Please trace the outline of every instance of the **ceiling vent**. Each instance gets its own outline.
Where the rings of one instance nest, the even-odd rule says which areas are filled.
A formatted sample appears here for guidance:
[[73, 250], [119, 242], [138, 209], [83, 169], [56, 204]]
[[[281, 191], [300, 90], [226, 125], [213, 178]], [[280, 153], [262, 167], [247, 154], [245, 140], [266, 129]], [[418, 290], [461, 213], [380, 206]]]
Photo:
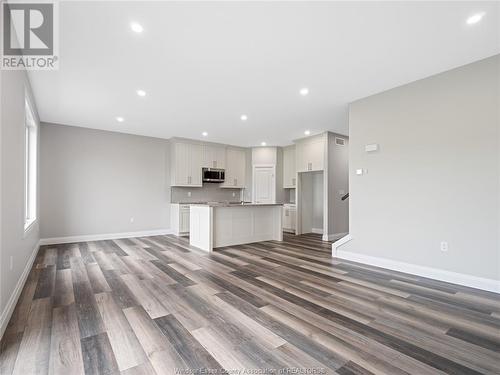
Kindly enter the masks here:
[[335, 137], [335, 144], [340, 146], [344, 146], [345, 144], [345, 139], [341, 138]]

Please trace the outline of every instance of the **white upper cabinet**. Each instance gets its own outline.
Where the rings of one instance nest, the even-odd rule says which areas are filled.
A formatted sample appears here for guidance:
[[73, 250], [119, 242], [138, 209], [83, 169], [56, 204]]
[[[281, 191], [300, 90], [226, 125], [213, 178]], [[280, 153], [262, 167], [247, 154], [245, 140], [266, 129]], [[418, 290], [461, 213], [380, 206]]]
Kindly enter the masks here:
[[202, 162], [203, 152], [202, 145], [198, 144], [183, 142], [174, 142], [171, 146], [171, 186], [185, 186], [202, 187]]
[[296, 142], [296, 166], [297, 172], [316, 171], [324, 170], [324, 163], [326, 143], [326, 138], [324, 133], [319, 135], [303, 139]]
[[220, 187], [227, 188], [245, 188], [246, 163], [246, 155], [245, 150], [229, 147], [226, 150], [226, 158], [225, 181]]
[[296, 164], [295, 145], [294, 145], [283, 148], [283, 188], [296, 188]]
[[212, 145], [205, 144], [207, 145], [203, 145], [203, 167], [209, 168], [226, 169], [226, 146]]

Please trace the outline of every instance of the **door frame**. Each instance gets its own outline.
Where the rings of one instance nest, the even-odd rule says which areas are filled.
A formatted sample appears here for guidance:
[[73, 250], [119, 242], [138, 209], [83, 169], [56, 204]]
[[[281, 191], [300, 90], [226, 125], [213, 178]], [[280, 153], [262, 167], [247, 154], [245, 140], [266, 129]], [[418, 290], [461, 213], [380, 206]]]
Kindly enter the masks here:
[[256, 164], [252, 165], [252, 202], [255, 203], [255, 197], [256, 187], [255, 189], [256, 177], [255, 179], [256, 170], [260, 168], [271, 168], [272, 170], [274, 182], [274, 186], [272, 190], [272, 203], [276, 203], [276, 165], [274, 164]]

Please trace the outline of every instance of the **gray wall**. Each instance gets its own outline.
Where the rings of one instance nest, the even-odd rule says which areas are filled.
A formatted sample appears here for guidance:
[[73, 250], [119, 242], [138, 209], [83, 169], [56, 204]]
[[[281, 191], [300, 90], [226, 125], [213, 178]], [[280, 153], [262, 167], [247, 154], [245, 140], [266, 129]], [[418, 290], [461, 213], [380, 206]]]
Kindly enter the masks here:
[[[500, 205], [500, 114], [500, 57], [496, 56], [357, 101], [350, 106], [349, 120], [350, 132], [350, 205], [352, 241], [341, 247], [341, 250], [486, 278], [500, 279], [499, 209]], [[370, 143], [380, 143], [380, 152], [366, 153], [363, 146]], [[440, 251], [440, 241], [449, 241], [449, 251]], [[362, 176], [354, 175], [357, 168], [366, 168], [369, 172]]]
[[[167, 159], [169, 142], [167, 140], [96, 130], [50, 124], [41, 124], [41, 238], [47, 238], [170, 229], [170, 211], [169, 171]], [[129, 221], [133, 216], [134, 222]]]
[[324, 197], [323, 193], [324, 187], [324, 172], [310, 172], [305, 174], [310, 174], [312, 179], [312, 228], [317, 229], [323, 231], [324, 205]]
[[[25, 88], [31, 93], [28, 78], [24, 71], [1, 71], [0, 75], [1, 101], [1, 185], [1, 225], [0, 258], [0, 310], [2, 318], [6, 318], [3, 314], [7, 304], [24, 269], [39, 240], [39, 218], [25, 235], [24, 230], [24, 150]], [[10, 270], [10, 260], [11, 256], [13, 261], [13, 268]]]
[[[343, 193], [349, 192], [349, 138], [335, 133], [328, 133], [329, 152], [328, 175], [329, 182], [328, 187], [328, 208], [329, 212], [328, 231], [329, 234], [343, 234], [349, 232], [349, 200], [341, 201]], [[335, 137], [344, 138], [344, 145], [342, 146], [335, 143]]]

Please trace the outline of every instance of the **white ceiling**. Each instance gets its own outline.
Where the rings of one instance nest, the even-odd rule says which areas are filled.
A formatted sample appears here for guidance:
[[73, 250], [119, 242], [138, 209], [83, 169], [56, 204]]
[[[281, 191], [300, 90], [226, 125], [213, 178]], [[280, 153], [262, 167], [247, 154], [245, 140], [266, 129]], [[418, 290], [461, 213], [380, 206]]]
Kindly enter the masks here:
[[[347, 105], [354, 100], [493, 55], [500, 53], [500, 7], [498, 2], [386, 2], [340, 2], [196, 3], [103, 1], [99, 2], [62, 2], [60, 6], [60, 70], [50, 72], [31, 72], [31, 78], [41, 121], [166, 138], [178, 136], [252, 147], [265, 140], [268, 145], [284, 145], [301, 136], [306, 128], [313, 133], [328, 130], [348, 134]], [[475, 25], [466, 25], [466, 18], [479, 11], [486, 12], [483, 21]], [[130, 30], [132, 20], [144, 26], [144, 32], [138, 35]], [[136, 89], [144, 89], [148, 95], [142, 99], [136, 95]], [[299, 94], [301, 87], [309, 87], [310, 94], [304, 97]], [[240, 121], [241, 114], [248, 114], [248, 122]], [[124, 116], [125, 122], [118, 123], [115, 116]], [[208, 138], [200, 136], [203, 131], [208, 131]]]

